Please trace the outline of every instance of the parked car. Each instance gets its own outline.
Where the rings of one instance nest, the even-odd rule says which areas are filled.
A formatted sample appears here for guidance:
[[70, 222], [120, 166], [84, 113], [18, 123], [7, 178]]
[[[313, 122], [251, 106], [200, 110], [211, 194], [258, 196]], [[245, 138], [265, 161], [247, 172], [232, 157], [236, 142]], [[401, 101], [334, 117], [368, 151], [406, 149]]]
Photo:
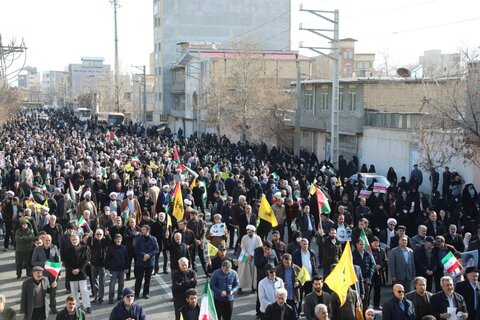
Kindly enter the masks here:
[[358, 176], [359, 174], [364, 178], [365, 184], [367, 187], [371, 185], [374, 181], [377, 182], [381, 183], [388, 186], [390, 185], [390, 183], [386, 177], [375, 173], [359, 173], [352, 175], [350, 178], [351, 180], [356, 181], [358, 180]]

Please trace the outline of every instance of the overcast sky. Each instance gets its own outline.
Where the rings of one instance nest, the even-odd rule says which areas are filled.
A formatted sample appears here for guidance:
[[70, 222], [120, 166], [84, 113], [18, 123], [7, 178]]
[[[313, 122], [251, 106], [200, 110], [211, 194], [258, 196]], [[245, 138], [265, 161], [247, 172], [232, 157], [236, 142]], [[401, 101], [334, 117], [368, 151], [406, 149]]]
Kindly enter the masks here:
[[[445, 53], [454, 53], [460, 48], [477, 48], [480, 44], [480, 0], [404, 0], [400, 1], [386, 0], [292, 0], [292, 48], [298, 47], [299, 40], [310, 42], [319, 39], [318, 45], [327, 45], [325, 41], [318, 37], [312, 37], [305, 31], [297, 31], [300, 20], [307, 26], [320, 26], [320, 20], [307, 13], [298, 13], [299, 4], [303, 3], [307, 7], [324, 10], [340, 9], [340, 38], [357, 38], [356, 52], [377, 53], [377, 63], [381, 62], [384, 51], [389, 53], [390, 64], [401, 66], [418, 62], [418, 57], [425, 50], [440, 49]], [[4, 45], [15, 36], [18, 44], [22, 37], [27, 47], [27, 65], [34, 66], [41, 70], [63, 70], [71, 63], [79, 63], [82, 56], [104, 57], [107, 63], [113, 66], [114, 50], [113, 7], [108, 0], [0, 0], [0, 31]], [[118, 19], [119, 49], [121, 71], [131, 73], [131, 65], [149, 65], [149, 53], [153, 51], [152, 0], [119, 0]]]

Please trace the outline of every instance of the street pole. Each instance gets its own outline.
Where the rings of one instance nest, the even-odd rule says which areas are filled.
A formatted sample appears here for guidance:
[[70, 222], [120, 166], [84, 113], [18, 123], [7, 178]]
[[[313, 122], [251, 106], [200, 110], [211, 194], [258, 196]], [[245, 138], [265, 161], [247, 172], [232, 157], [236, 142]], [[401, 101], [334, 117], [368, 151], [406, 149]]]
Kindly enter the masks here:
[[[300, 45], [301, 48], [307, 48], [332, 60], [333, 62], [332, 93], [331, 123], [330, 132], [330, 160], [334, 167], [338, 169], [339, 145], [339, 112], [338, 108], [339, 96], [339, 10], [329, 11], [305, 9], [300, 5], [300, 11], [308, 12], [331, 24], [333, 28], [331, 29], [319, 28], [304, 28], [300, 24], [300, 30], [305, 30], [331, 41], [331, 47], [307, 46]], [[320, 50], [330, 50], [331, 54], [326, 54]]]
[[298, 58], [298, 54], [297, 53], [296, 66], [297, 75], [296, 82], [296, 105], [295, 118], [294, 141], [294, 155], [300, 157], [301, 133], [301, 108], [302, 104], [301, 77], [301, 69], [300, 62]]
[[118, 50], [118, 45], [117, 24], [117, 9], [118, 5], [117, 0], [112, 0], [111, 3], [113, 4], [114, 10], [114, 34], [115, 56], [115, 78], [114, 76], [115, 82], [115, 108], [116, 112], [120, 112], [119, 99], [119, 71]]
[[147, 66], [143, 65], [143, 121], [144, 125], [146, 124], [147, 120], [147, 100], [146, 81], [146, 67]]

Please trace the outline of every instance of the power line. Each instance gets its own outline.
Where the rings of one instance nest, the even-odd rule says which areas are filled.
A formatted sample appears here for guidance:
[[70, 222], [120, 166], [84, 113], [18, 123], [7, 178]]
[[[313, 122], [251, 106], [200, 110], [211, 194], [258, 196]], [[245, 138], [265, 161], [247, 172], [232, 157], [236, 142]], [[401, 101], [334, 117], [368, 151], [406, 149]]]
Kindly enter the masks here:
[[421, 27], [416, 28], [390, 32], [386, 33], [370, 35], [360, 36], [357, 37], [363, 39], [368, 38], [380, 37], [384, 36], [395, 35], [404, 33], [408, 33], [423, 30], [430, 29], [447, 26], [455, 24], [463, 23], [472, 21], [476, 20], [480, 20], [480, 17], [475, 17], [471, 18], [444, 23], [440, 24], [432, 25]]
[[391, 12], [395, 12], [399, 10], [415, 7], [421, 6], [428, 3], [436, 2], [439, 0], [428, 0], [426, 1], [420, 2], [415, 4], [407, 5], [394, 8], [386, 9], [378, 11], [357, 15], [342, 17], [342, 19], [354, 19], [377, 15], [379, 14]]
[[227, 40], [232, 40], [238, 38], [239, 38], [247, 34], [264, 26], [271, 22], [272, 22], [288, 14], [288, 15], [292, 12], [289, 10], [282, 14], [264, 22], [263, 23], [252, 28], [238, 35], [232, 37]]

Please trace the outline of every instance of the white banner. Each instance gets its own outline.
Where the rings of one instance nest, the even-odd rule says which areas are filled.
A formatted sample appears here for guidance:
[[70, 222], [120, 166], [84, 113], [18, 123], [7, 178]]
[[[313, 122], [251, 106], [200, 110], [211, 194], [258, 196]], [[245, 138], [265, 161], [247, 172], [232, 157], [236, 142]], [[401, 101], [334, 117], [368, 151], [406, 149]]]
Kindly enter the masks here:
[[220, 224], [215, 224], [211, 226], [210, 231], [210, 235], [213, 236], [221, 236], [225, 235], [225, 224], [223, 223], [218, 223]]

